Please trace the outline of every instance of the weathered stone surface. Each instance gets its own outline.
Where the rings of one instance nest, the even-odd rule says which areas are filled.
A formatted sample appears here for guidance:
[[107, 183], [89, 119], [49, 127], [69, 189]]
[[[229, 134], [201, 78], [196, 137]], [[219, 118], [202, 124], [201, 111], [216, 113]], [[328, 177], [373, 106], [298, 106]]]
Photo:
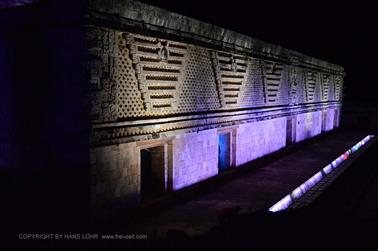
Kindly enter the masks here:
[[253, 160], [278, 150], [285, 146], [286, 134], [286, 118], [278, 118], [276, 119], [266, 120], [252, 123], [244, 124], [237, 128], [236, 132], [236, 166], [239, 166]]
[[[101, 131], [106, 134], [99, 139], [95, 130], [93, 141], [101, 144], [107, 139], [112, 138], [116, 139], [138, 135], [149, 135], [169, 130], [181, 129], [177, 124], [163, 129], [163, 125], [144, 130], [136, 126], [138, 120], [148, 117], [186, 116], [187, 121], [183, 128], [195, 127], [200, 124], [188, 122], [193, 118], [190, 114], [195, 113], [229, 111], [230, 115], [236, 109], [242, 109], [249, 110], [264, 107], [276, 111], [280, 110], [267, 107], [282, 106], [297, 108], [303, 107], [302, 112], [306, 111], [305, 104], [314, 104], [319, 110], [325, 108], [321, 101], [337, 107], [340, 103], [340, 98], [342, 75], [334, 75], [301, 66], [287, 64], [251, 57], [246, 57], [240, 54], [222, 52], [211, 49], [188, 44], [174, 42], [170, 40], [101, 28], [91, 27], [88, 32], [89, 42], [101, 38], [104, 45], [97, 45], [90, 48], [90, 53], [98, 57], [88, 63], [90, 79], [90, 99], [92, 103], [91, 117], [93, 122], [100, 123], [113, 122], [132, 119], [135, 123], [131, 123], [126, 127], [117, 122], [117, 133], [105, 133], [103, 126]], [[167, 48], [167, 59], [162, 59], [159, 54], [163, 49]], [[202, 120], [201, 125], [211, 125], [210, 120]], [[107, 130], [114, 130], [110, 123]], [[223, 126], [218, 121], [218, 127]], [[162, 42], [166, 47], [162, 47]]]
[[316, 111], [318, 112], [305, 113], [297, 115], [296, 123], [296, 142], [298, 142], [315, 136], [321, 133], [322, 121], [322, 112], [320, 111]]
[[[27, 36], [33, 35], [32, 43], [25, 44], [20, 37], [0, 36], [0, 49], [4, 56], [0, 58], [1, 70], [0, 79], [10, 86], [14, 83], [27, 83], [30, 76], [13, 76], [9, 75], [8, 62], [13, 56], [23, 53], [34, 56], [47, 55], [42, 64], [46, 69], [42, 69], [22, 63], [16, 67], [36, 69], [31, 74], [33, 82], [42, 82], [41, 92], [24, 84], [25, 89], [39, 94], [41, 117], [50, 113], [51, 124], [30, 123], [34, 130], [49, 130], [48, 139], [33, 139], [50, 152], [51, 162], [85, 166], [90, 156], [91, 193], [92, 205], [97, 214], [106, 207], [111, 211], [118, 206], [137, 206], [141, 200], [141, 151], [158, 147], [161, 152], [158, 161], [164, 169], [164, 187], [167, 192], [178, 190], [217, 175], [219, 171], [219, 135], [227, 132], [230, 136], [229, 155], [230, 169], [285, 147], [287, 139], [288, 117], [295, 121], [293, 142], [297, 142], [333, 129], [338, 123], [342, 101], [343, 67], [328, 63], [297, 52], [187, 17], [131, 0], [107, 1], [91, 0], [84, 3], [85, 15], [78, 6], [73, 19], [64, 14], [57, 18], [58, 25], [45, 36], [41, 31], [23, 32]], [[2, 165], [13, 165], [17, 160], [17, 151], [26, 149], [23, 157], [36, 156], [44, 166], [50, 160], [40, 157], [44, 152], [33, 152], [25, 145], [18, 147], [12, 134], [12, 122], [8, 112], [12, 110], [13, 86], [0, 93], [0, 126], [1, 130], [0, 157]], [[32, 6], [42, 13], [60, 10], [58, 1], [51, 1], [52, 5], [46, 5], [41, 2]], [[41, 28], [44, 21], [56, 20], [52, 14], [40, 19], [35, 26]], [[51, 51], [40, 41], [47, 42], [55, 49]], [[24, 19], [16, 27], [28, 27]], [[86, 94], [88, 98], [89, 112], [84, 101]], [[49, 80], [43, 75], [50, 71]], [[34, 111], [32, 107], [27, 107], [26, 111]], [[34, 58], [29, 58], [27, 63], [33, 62]], [[90, 146], [86, 145], [90, 136]]]
[[[158, 146], [164, 157], [155, 158], [155, 166], [164, 166], [164, 186], [166, 192], [178, 190], [217, 175], [219, 171], [219, 134], [229, 133], [229, 167], [234, 168], [285, 147], [287, 142], [298, 142], [315, 136], [338, 126], [339, 111], [341, 104], [342, 81], [344, 74], [343, 68], [296, 52], [186, 17], [134, 1], [90, 1], [88, 22], [95, 25], [88, 26], [89, 37], [93, 45], [88, 52], [96, 58], [88, 62], [93, 89], [89, 93], [93, 109], [99, 115], [93, 119], [92, 152], [95, 160], [92, 164], [92, 197], [94, 208], [101, 208], [111, 201], [136, 206], [142, 199], [141, 189], [142, 181], [141, 150], [148, 149], [153, 153]], [[120, 17], [114, 22], [113, 16]]]
[[177, 190], [184, 187], [191, 185], [211, 177], [218, 173], [218, 148], [217, 129], [209, 130], [196, 133], [192, 133], [178, 136], [172, 141], [173, 153], [173, 190]]
[[164, 33], [167, 35], [175, 35], [183, 39], [189, 39], [221, 46], [232, 49], [236, 48], [242, 50], [278, 59], [285, 58], [289, 60], [293, 60], [302, 64], [310, 64], [339, 71], [343, 71], [342, 67], [317, 59], [296, 52], [279, 46], [267, 43], [251, 37], [188, 17], [175, 13], [170, 12], [163, 9], [132, 0], [118, 1], [107, 1], [91, 0], [88, 7], [90, 11], [93, 11], [93, 17], [101, 17], [94, 14], [99, 13], [103, 14], [101, 18], [111, 20], [111, 17], [117, 16], [121, 18], [118, 22], [122, 22], [123, 17], [125, 23], [127, 20], [129, 25], [133, 25], [141, 31], [146, 30]]

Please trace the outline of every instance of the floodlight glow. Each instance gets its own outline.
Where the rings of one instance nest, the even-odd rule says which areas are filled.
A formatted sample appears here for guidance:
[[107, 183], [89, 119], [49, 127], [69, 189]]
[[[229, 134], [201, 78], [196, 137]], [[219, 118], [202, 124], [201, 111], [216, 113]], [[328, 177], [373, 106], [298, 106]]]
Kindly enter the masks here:
[[299, 198], [308, 191], [321, 180], [330, 173], [344, 161], [348, 159], [350, 155], [354, 153], [369, 141], [375, 135], [369, 135], [367, 136], [330, 163], [302, 184], [271, 207], [270, 207], [268, 211], [275, 212], [287, 209], [293, 202]]

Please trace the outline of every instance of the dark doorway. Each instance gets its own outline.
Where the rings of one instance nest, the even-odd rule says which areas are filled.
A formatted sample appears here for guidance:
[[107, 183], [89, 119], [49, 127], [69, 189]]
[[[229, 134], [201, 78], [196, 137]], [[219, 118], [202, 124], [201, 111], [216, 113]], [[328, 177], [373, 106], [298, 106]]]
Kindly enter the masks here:
[[334, 112], [334, 128], [337, 128], [339, 125], [338, 121], [339, 123], [339, 109], [335, 109]]
[[164, 193], [165, 189], [165, 178], [164, 165], [165, 167], [164, 158], [164, 146], [158, 146], [160, 147], [155, 147], [141, 150], [141, 196], [142, 202], [150, 200], [160, 196]]
[[219, 171], [223, 171], [228, 169], [230, 166], [230, 141], [231, 141], [230, 137], [230, 133], [224, 133], [218, 135], [218, 167]]
[[294, 143], [295, 143], [296, 139], [296, 118], [294, 117], [288, 117], [287, 120], [287, 125], [286, 130], [287, 128], [286, 135], [286, 145], [288, 145]]
[[325, 110], [322, 111], [322, 115], [321, 128], [322, 132], [325, 132], [326, 131], [327, 115], [327, 111]]

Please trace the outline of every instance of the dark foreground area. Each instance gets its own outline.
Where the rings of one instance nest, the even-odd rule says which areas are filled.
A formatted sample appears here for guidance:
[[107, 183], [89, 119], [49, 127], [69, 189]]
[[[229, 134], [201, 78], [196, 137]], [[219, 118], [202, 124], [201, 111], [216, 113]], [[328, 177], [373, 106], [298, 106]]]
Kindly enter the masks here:
[[282, 245], [305, 249], [317, 247], [318, 248], [327, 249], [331, 246], [337, 248], [348, 248], [348, 250], [376, 250], [378, 246], [377, 217], [378, 184], [377, 173], [377, 144], [374, 144], [359, 158], [329, 187], [308, 207], [301, 209], [276, 213], [270, 213], [263, 211], [257, 213], [232, 216], [228, 223], [214, 227], [205, 238], [222, 242], [232, 240], [232, 243], [256, 245], [278, 246]]
[[[79, 202], [75, 205], [67, 205], [72, 211], [57, 210], [53, 203], [59, 200], [47, 191], [45, 184], [40, 184], [41, 196], [33, 195], [39, 185], [29, 186], [35, 188], [29, 193], [12, 193], [21, 196], [12, 200], [20, 200], [13, 205], [24, 205], [15, 209], [10, 205], [2, 204], [1, 240], [15, 240], [22, 244], [63, 243], [52, 239], [20, 239], [20, 234], [86, 234], [88, 239], [83, 241], [84, 236], [71, 240], [77, 244], [101, 246], [110, 243], [124, 246], [167, 245], [173, 247], [180, 243], [189, 248], [207, 245], [211, 247], [276, 247], [288, 247], [305, 249], [317, 247], [322, 248], [330, 246], [337, 248], [350, 248], [358, 250], [377, 250], [377, 206], [378, 190], [377, 161], [377, 146], [375, 142], [353, 162], [344, 173], [331, 184], [310, 206], [298, 209], [272, 213], [267, 210], [272, 203], [301, 183], [306, 176], [311, 176], [312, 172], [300, 172], [305, 176], [292, 180], [288, 179], [279, 186], [280, 191], [269, 195], [269, 190], [262, 194], [261, 203], [252, 203], [256, 206], [238, 203], [249, 198], [246, 194], [236, 197], [238, 187], [243, 184], [252, 189], [251, 184], [245, 183], [246, 176], [253, 180], [254, 175], [264, 173], [264, 167], [255, 168], [239, 176], [234, 177], [227, 181], [206, 188], [208, 192], [195, 190], [189, 199], [165, 207], [152, 209], [150, 214], [133, 219], [141, 224], [137, 227], [129, 227], [123, 218], [104, 225], [87, 225], [81, 216], [85, 218], [85, 197], [80, 203], [80, 193], [73, 198], [60, 198], [66, 202]], [[342, 138], [342, 131], [335, 134], [325, 137], [302, 147], [283, 157], [268, 163], [268, 169], [283, 163], [289, 163], [288, 157], [301, 151], [318, 149], [322, 143]], [[329, 159], [333, 159], [335, 155], [323, 150], [323, 158], [317, 162], [320, 170]], [[216, 204], [233, 194], [228, 200], [226, 210], [220, 212], [215, 210]], [[352, 145], [354, 141], [360, 140], [360, 133], [353, 133], [355, 138], [346, 145]], [[151, 235], [151, 231], [163, 231], [163, 236]], [[208, 230], [195, 227], [200, 224], [210, 226]], [[231, 189], [234, 185], [234, 190], [223, 194], [222, 189]], [[146, 236], [140, 240], [134, 237], [138, 234]], [[123, 239], [115, 239], [115, 235], [124, 235]], [[182, 225], [183, 215], [188, 224]], [[347, 149], [341, 144], [337, 144], [343, 149], [340, 153]], [[303, 159], [312, 157], [303, 153]], [[286, 168], [285, 175], [291, 174]], [[5, 203], [7, 198], [1, 197]], [[76, 217], [68, 218], [76, 213]], [[258, 191], [263, 191], [261, 186]], [[51, 187], [63, 184], [59, 183]], [[62, 223], [67, 219], [66, 224]]]

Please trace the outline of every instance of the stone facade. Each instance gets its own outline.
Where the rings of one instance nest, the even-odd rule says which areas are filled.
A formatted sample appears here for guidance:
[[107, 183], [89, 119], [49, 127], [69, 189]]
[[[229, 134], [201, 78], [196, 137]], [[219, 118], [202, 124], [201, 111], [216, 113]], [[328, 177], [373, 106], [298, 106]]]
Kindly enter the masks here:
[[134, 205], [139, 204], [140, 200], [138, 195], [140, 191], [139, 184], [140, 171], [138, 159], [135, 156], [139, 155], [138, 149], [135, 142], [131, 143], [117, 145], [100, 147], [92, 149], [91, 154], [91, 174], [92, 186], [91, 195], [93, 206], [100, 207], [107, 207], [122, 199], [122, 203], [128, 205]]
[[[220, 172], [221, 150], [220, 134], [228, 134], [226, 164], [232, 169], [285, 147], [288, 142], [297, 142], [313, 137], [338, 126], [342, 94], [343, 68], [281, 47], [259, 41], [249, 37], [157, 8], [133, 1], [115, 1], [105, 4], [92, 0], [92, 19], [87, 28], [88, 52], [92, 59], [88, 62], [90, 90], [92, 129], [91, 143], [92, 169], [92, 200], [94, 208], [102, 210], [104, 205], [136, 206], [142, 202], [143, 174], [141, 150], [146, 149], [151, 152], [159, 146], [163, 154], [154, 162], [165, 162], [152, 164], [162, 166], [164, 193], [178, 190], [215, 176]], [[111, 20], [112, 15], [119, 15], [120, 19], [114, 24]], [[110, 25], [98, 25], [105, 20]], [[210, 29], [205, 34], [203, 27]]]
[[[81, 203], [86, 207], [80, 194], [89, 195], [94, 217], [108, 214], [115, 210], [133, 207], [213, 177], [226, 169], [235, 168], [286, 146], [315, 136], [339, 126], [341, 110], [344, 71], [342, 67], [228, 30], [132, 0], [115, 0], [64, 1], [52, 0], [47, 3], [38, 0], [28, 8], [6, 12], [0, 17], [6, 21], [0, 24], [0, 81], [3, 87], [0, 93], [0, 168], [18, 175], [16, 167], [25, 170], [27, 180], [34, 180], [32, 169], [41, 170], [50, 183], [50, 169], [56, 171], [56, 177], [66, 178], [51, 180], [66, 200], [57, 197], [57, 209]], [[71, 195], [67, 195], [67, 186], [70, 186]], [[16, 191], [22, 184], [15, 182]], [[22, 189], [26, 191], [30, 188], [25, 184]], [[74, 203], [68, 198], [77, 197]]]
[[[237, 128], [236, 151], [236, 166], [241, 165], [258, 158], [278, 150], [285, 146], [286, 136], [286, 120], [285, 116], [280, 118], [270, 119], [241, 125]], [[276, 135], [273, 138], [272, 135]]]
[[294, 141], [298, 142], [315, 136], [320, 134], [321, 133], [322, 123], [322, 112], [320, 111], [315, 111], [317, 112], [305, 113], [304, 113], [297, 115], [296, 120], [297, 121], [296, 128], [296, 140]]
[[173, 153], [172, 152], [173, 181], [173, 190], [177, 190], [184, 187], [191, 185], [216, 175], [218, 174], [218, 154], [217, 129], [211, 129], [209, 130], [203, 131], [196, 133], [190, 133], [176, 136], [172, 143]]

